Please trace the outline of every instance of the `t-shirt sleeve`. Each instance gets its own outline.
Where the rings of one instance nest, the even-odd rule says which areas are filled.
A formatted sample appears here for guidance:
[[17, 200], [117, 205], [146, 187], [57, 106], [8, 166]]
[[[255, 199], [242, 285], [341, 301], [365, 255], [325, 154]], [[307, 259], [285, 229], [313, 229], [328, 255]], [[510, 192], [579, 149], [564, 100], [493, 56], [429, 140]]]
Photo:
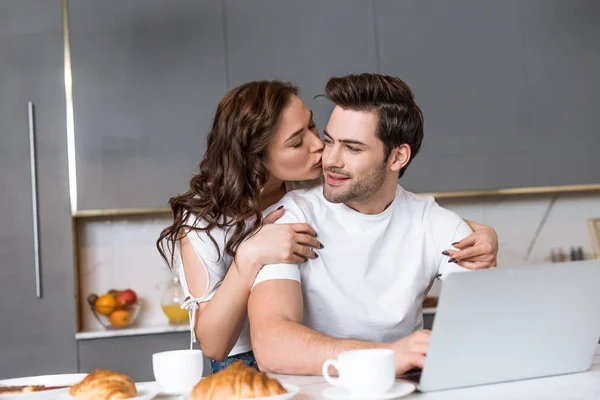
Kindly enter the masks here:
[[[270, 280], [293, 280], [301, 282], [301, 278], [300, 274], [299, 265], [293, 264], [278, 263], [265, 265], [259, 272], [252, 287], [253, 290], [256, 285], [262, 282]], [[284, 214], [280, 219], [276, 221], [277, 224], [296, 223], [302, 223], [306, 222], [305, 216], [298, 204], [294, 199], [294, 195], [291, 191], [278, 203], [264, 211], [263, 215], [265, 216], [282, 204], [285, 210]]]
[[301, 278], [298, 264], [279, 264], [273, 264], [265, 265], [259, 272], [253, 284], [252, 289], [257, 285], [262, 282], [272, 280], [293, 280], [301, 282]]
[[[202, 230], [189, 230], [187, 237], [196, 254], [204, 266], [207, 279], [207, 285], [203, 295], [197, 298], [201, 303], [212, 299], [217, 289], [221, 284], [225, 276], [230, 265], [226, 262], [226, 258], [223, 253], [224, 243], [218, 243], [223, 239], [222, 235], [216, 233], [213, 235], [219, 247], [217, 248], [206, 232]], [[180, 278], [187, 296], [192, 296], [188, 288], [188, 284], [183, 267], [183, 261], [180, 259]]]
[[450, 274], [456, 272], [465, 272], [469, 270], [455, 263], [448, 263], [449, 258], [440, 254], [445, 250], [451, 247], [452, 243], [458, 242], [468, 236], [473, 232], [466, 222], [455, 213], [440, 206], [435, 202], [432, 203], [430, 213], [430, 221], [436, 247], [437, 255], [439, 258], [437, 274], [442, 281]]

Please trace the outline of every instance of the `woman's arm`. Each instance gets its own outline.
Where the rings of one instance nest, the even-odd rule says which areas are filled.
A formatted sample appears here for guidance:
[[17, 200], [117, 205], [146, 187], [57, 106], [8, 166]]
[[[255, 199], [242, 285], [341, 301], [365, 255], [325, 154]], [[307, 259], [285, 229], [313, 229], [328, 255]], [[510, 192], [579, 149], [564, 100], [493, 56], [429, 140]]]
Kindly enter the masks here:
[[449, 262], [455, 261], [460, 265], [469, 269], [481, 269], [494, 267], [497, 265], [498, 243], [498, 237], [496, 231], [492, 228], [488, 226], [465, 220], [474, 233], [458, 242], [451, 245], [458, 250], [450, 249], [446, 250], [447, 254], [450, 258]]
[[[314, 238], [315, 234], [314, 230], [306, 224], [271, 224], [263, 226], [261, 230], [241, 245], [221, 284], [211, 300], [199, 303], [194, 330], [202, 349], [207, 357], [220, 361], [225, 359], [237, 341], [246, 319], [248, 298], [257, 273], [263, 265], [282, 262], [299, 264], [305, 262], [307, 257], [314, 258], [315, 254], [311, 247], [320, 248], [320, 243]], [[205, 267], [197, 255], [187, 237], [181, 241], [181, 249], [186, 281], [191, 294], [199, 299], [204, 293], [207, 286], [207, 276]], [[274, 220], [271, 214], [265, 219], [267, 223]]]
[[[206, 356], [215, 360], [222, 361], [226, 358], [238, 339], [246, 318], [247, 303], [250, 291], [247, 281], [239, 274], [239, 270], [234, 264], [228, 270], [221, 284], [217, 289], [212, 299], [208, 301], [199, 303], [199, 307], [197, 311], [194, 330], [201, 348]], [[207, 286], [207, 276], [205, 268], [202, 262], [198, 257], [186, 236], [181, 242], [182, 257], [187, 285], [192, 296], [199, 298], [204, 294]]]

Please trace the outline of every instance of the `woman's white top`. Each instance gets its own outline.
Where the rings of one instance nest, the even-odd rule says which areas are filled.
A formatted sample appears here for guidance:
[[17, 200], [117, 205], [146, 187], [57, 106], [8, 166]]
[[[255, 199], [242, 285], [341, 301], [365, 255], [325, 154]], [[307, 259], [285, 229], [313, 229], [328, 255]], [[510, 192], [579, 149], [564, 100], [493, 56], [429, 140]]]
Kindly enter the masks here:
[[[221, 284], [229, 268], [233, 262], [233, 258], [225, 253], [225, 246], [231, 234], [220, 228], [213, 228], [210, 233], [218, 245], [218, 249], [205, 231], [191, 230], [187, 236], [192, 247], [204, 266], [207, 285], [203, 294], [199, 297], [195, 297], [190, 293], [182, 261], [180, 244], [178, 241], [175, 250], [175, 267], [178, 271], [183, 289], [188, 300], [182, 304], [182, 308], [187, 309], [190, 313], [190, 331], [191, 335], [190, 348], [196, 339], [194, 331], [196, 312], [198, 308], [198, 303], [210, 301]], [[250, 332], [248, 319], [246, 319], [239, 338], [229, 354], [230, 356], [247, 352], [251, 350]], [[317, 180], [302, 182], [286, 182], [286, 191], [302, 188], [313, 187], [321, 182]], [[185, 223], [189, 226], [206, 227], [206, 221], [200, 220], [194, 225], [195, 215], [190, 215]]]

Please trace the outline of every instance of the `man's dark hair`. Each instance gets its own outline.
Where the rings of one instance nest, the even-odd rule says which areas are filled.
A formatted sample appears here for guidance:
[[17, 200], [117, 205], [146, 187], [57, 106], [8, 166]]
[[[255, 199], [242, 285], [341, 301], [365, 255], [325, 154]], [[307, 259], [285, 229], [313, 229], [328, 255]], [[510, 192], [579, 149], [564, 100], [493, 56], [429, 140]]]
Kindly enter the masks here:
[[357, 75], [348, 75], [329, 79], [326, 86], [325, 95], [328, 99], [344, 109], [359, 111], [372, 111], [378, 114], [378, 125], [376, 135], [384, 143], [384, 160], [388, 159], [392, 150], [403, 144], [408, 144], [411, 149], [410, 159], [406, 166], [399, 172], [400, 178], [421, 147], [423, 136], [423, 114], [414, 100], [414, 96], [410, 88], [399, 78], [378, 74], [365, 73]]

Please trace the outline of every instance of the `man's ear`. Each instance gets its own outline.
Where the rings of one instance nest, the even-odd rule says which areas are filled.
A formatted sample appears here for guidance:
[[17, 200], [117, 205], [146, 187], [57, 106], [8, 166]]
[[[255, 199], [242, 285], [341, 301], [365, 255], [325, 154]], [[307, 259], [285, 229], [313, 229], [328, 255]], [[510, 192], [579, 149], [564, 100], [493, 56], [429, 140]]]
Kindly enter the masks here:
[[407, 144], [403, 144], [393, 149], [388, 160], [389, 166], [390, 169], [395, 172], [399, 172], [403, 167], [407, 165], [410, 160], [411, 154], [411, 147]]

